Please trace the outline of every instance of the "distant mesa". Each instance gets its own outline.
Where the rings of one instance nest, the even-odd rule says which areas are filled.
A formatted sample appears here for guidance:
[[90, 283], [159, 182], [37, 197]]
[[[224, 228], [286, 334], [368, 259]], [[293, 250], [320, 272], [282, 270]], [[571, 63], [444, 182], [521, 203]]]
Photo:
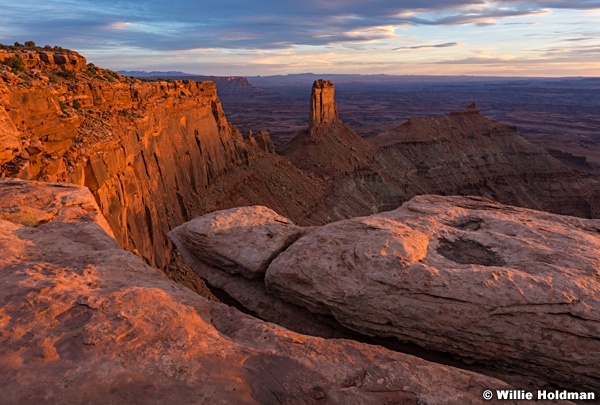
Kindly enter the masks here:
[[246, 77], [240, 76], [218, 76], [191, 74], [179, 71], [154, 71], [150, 72], [142, 71], [119, 71], [122, 75], [147, 79], [178, 80], [192, 80], [198, 82], [207, 81], [211, 81], [215, 83], [220, 96], [224, 96], [240, 94], [259, 94], [265, 91], [261, 88], [256, 86], [249, 81]]
[[163, 77], [171, 77], [175, 76], [180, 77], [189, 76], [193, 76], [193, 74], [186, 73], [181, 71], [153, 71], [149, 72], [145, 71], [133, 71], [119, 70], [118, 72], [123, 75], [133, 77], [140, 77], [138, 78], [146, 77], [150, 78]]
[[451, 112], [450, 115], [465, 115], [476, 114], [474, 115], [480, 114], [480, 111], [475, 102], [473, 102], [463, 110], [458, 111], [454, 112]]

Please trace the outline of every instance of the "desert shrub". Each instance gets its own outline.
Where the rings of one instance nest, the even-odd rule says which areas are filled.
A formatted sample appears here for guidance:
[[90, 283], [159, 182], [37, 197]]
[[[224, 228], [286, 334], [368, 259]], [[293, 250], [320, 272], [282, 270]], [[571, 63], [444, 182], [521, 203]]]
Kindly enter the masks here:
[[59, 101], [59, 106], [62, 112], [65, 112], [66, 106], [66, 105], [63, 101]]
[[16, 209], [8, 209], [0, 211], [0, 219], [2, 219], [10, 222], [27, 226], [36, 226], [41, 222], [37, 216], [30, 208], [26, 207]]
[[64, 78], [70, 79], [74, 79], [75, 77], [75, 72], [71, 70], [64, 69], [58, 73], [58, 75]]
[[17, 56], [13, 56], [4, 60], [2, 63], [5, 65], [10, 67], [12, 72], [15, 73], [20, 72], [24, 72], [25, 70], [25, 65], [22, 59]]
[[113, 82], [115, 82], [115, 80], [113, 76], [108, 74], [105, 74], [104, 77], [106, 80], [112, 83]]
[[126, 117], [130, 115], [130, 113], [128, 109], [123, 109], [119, 111], [119, 114], [124, 117]]
[[19, 42], [15, 42], [13, 46], [15, 47], [13, 48], [20, 48], [24, 46], [20, 43]]
[[26, 41], [24, 44], [25, 47], [30, 48], [35, 48], [36, 46], [35, 42], [33, 41]]
[[31, 84], [32, 80], [33, 81], [32, 77], [26, 74], [26, 73], [22, 73], [18, 76], [23, 80], [24, 80], [26, 84]]
[[97, 70], [94, 64], [92, 63], [88, 63], [87, 66], [87, 72], [89, 72], [91, 74], [97, 74]]
[[72, 104], [73, 108], [76, 108], [74, 109], [79, 110], [81, 108], [81, 104], [79, 100], [74, 100]]

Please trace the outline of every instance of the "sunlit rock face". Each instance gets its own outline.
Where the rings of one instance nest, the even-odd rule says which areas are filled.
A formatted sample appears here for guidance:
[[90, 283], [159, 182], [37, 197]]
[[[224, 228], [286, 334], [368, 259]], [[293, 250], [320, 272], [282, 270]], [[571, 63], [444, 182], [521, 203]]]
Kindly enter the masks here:
[[[262, 131], [246, 139], [228, 122], [212, 82], [176, 81], [148, 81], [126, 77], [106, 69], [86, 64], [85, 58], [75, 52], [64, 50], [65, 58], [43, 57], [45, 50], [0, 51], [0, 176], [32, 180], [68, 182], [85, 186], [90, 189], [121, 246], [141, 256], [151, 265], [167, 271], [172, 259], [172, 247], [166, 236], [169, 230], [198, 215], [218, 209], [258, 203], [268, 205], [291, 217], [302, 219], [311, 203], [322, 200], [323, 186], [276, 154], [268, 132]], [[1, 61], [16, 56], [23, 61], [25, 72], [13, 71]], [[324, 223], [325, 217], [322, 211], [314, 214], [312, 221]]]
[[376, 403], [483, 404], [482, 392], [487, 389], [511, 389], [509, 385], [495, 379], [348, 340], [329, 340], [304, 336], [241, 313], [222, 304], [211, 302], [168, 279], [136, 256], [119, 248], [88, 189], [76, 185], [4, 180], [0, 184], [0, 302], [0, 383], [3, 404], [18, 405], [103, 403], [122, 404], [210, 403], [239, 404], [299, 403], [314, 404], [372, 404]]
[[418, 196], [391, 212], [333, 223], [310, 233], [293, 244], [273, 261], [265, 273], [267, 289], [285, 300], [292, 300], [316, 313], [331, 314], [344, 326], [369, 335], [392, 336], [433, 349], [488, 363], [512, 373], [541, 376], [544, 380], [573, 388], [599, 389], [600, 377], [597, 366], [600, 350], [600, 221], [567, 217], [502, 205], [485, 199], [457, 197]]
[[[443, 352], [480, 365], [491, 374], [530, 384], [537, 388], [552, 384], [572, 389], [593, 390], [600, 388], [600, 375], [597, 365], [600, 360], [600, 220], [589, 220], [504, 205], [478, 197], [449, 197], [426, 195], [415, 197], [396, 210], [370, 216], [349, 219], [310, 229], [283, 251], [256, 242], [264, 229], [260, 226], [235, 231], [247, 235], [245, 248], [273, 258], [265, 272], [262, 294], [269, 298], [250, 300], [242, 278], [217, 276], [223, 272], [206, 261], [204, 252], [196, 248], [192, 238], [185, 240], [179, 230], [173, 231], [172, 238], [197, 272], [263, 318], [321, 336], [328, 324], [333, 335], [341, 328], [372, 337], [390, 337], [438, 352]], [[286, 316], [295, 313], [281, 302], [314, 314], [313, 331], [302, 322], [286, 324]], [[265, 301], [278, 310], [265, 310]], [[226, 235], [222, 235], [221, 244], [227, 244]], [[259, 291], [255, 280], [251, 291]]]
[[314, 128], [325, 127], [335, 124], [338, 119], [337, 106], [336, 107], [334, 85], [332, 81], [324, 80], [318, 80], [314, 82], [312, 89], [310, 103], [309, 126], [309, 130]]

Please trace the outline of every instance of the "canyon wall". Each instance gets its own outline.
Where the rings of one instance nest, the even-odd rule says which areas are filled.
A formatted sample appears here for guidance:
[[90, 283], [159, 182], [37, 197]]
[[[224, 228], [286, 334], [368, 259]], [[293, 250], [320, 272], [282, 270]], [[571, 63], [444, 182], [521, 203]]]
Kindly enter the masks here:
[[[65, 181], [89, 187], [121, 246], [142, 256], [150, 265], [166, 270], [172, 261], [172, 246], [165, 233], [197, 215], [216, 210], [256, 204], [266, 205], [302, 225], [316, 225], [340, 219], [393, 209], [414, 195], [426, 193], [483, 195], [508, 203], [573, 215], [598, 217], [598, 185], [565, 167], [544, 151], [525, 142], [513, 128], [487, 120], [475, 108], [446, 117], [410, 121], [393, 131], [367, 142], [338, 119], [333, 82], [315, 81], [310, 102], [310, 126], [283, 148], [285, 158], [275, 153], [267, 132], [244, 138], [226, 119], [213, 83], [188, 81], [147, 81], [131, 78], [88, 64], [83, 56], [68, 50], [53, 52], [40, 49], [0, 51], [0, 176], [45, 181]], [[23, 63], [21, 70], [5, 62], [17, 56]]]
[[89, 187], [111, 226], [120, 245], [138, 253], [153, 265], [163, 269], [170, 257], [163, 253], [170, 250], [165, 232], [201, 211], [194, 204], [217, 176], [226, 172], [230, 168], [247, 162], [250, 148], [239, 133], [227, 122], [216, 93], [215, 85], [210, 82], [148, 82], [126, 78], [115, 73], [92, 66], [82, 70], [86, 63], [83, 57], [73, 52], [66, 53], [66, 59], [77, 63], [56, 64], [57, 56], [43, 58], [44, 53], [24, 52], [19, 57], [35, 66], [24, 74], [12, 73], [5, 68], [0, 86], [0, 118], [3, 124], [0, 136], [7, 148], [0, 152], [3, 176], [49, 181], [65, 181]]

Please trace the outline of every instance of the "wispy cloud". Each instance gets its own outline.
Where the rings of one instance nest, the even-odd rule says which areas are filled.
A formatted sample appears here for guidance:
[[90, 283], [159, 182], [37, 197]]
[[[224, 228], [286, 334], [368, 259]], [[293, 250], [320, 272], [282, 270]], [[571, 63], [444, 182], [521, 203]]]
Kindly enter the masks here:
[[406, 21], [414, 24], [431, 25], [454, 25], [465, 24], [488, 25], [493, 25], [500, 19], [510, 17], [519, 17], [546, 14], [550, 11], [546, 9], [518, 10], [512, 10], [501, 9], [497, 10], [488, 10], [477, 12], [468, 12], [443, 16], [436, 18], [421, 18], [417, 17], [407, 18]]
[[[502, 48], [509, 41], [516, 46], [531, 41], [537, 45], [542, 42], [562, 43], [565, 47], [583, 42], [596, 23], [594, 16], [600, 16], [600, 0], [404, 0], [375, 0], [368, 2], [356, 0], [283, 0], [276, 2], [269, 0], [147, 0], [142, 3], [132, 0], [23, 0], [2, 6], [0, 17], [0, 43], [33, 40], [41, 44], [59, 45], [87, 51], [94, 55], [100, 55], [107, 60], [111, 50], [125, 64], [134, 60], [155, 61], [166, 64], [174, 60], [174, 54], [195, 55], [195, 64], [202, 56], [214, 58], [216, 49], [223, 59], [217, 62], [226, 65], [226, 57], [236, 66], [244, 66], [249, 51], [272, 51], [290, 59], [290, 64], [335, 60], [321, 57], [329, 52], [338, 52], [338, 61], [351, 55], [359, 66], [371, 57], [382, 65], [397, 66], [401, 55], [404, 59], [412, 50], [417, 59], [436, 52], [464, 52], [457, 59], [482, 46], [485, 32], [489, 35], [491, 29], [505, 30], [507, 34], [490, 37], [491, 47]], [[541, 30], [542, 22], [554, 13], [570, 13], [574, 10], [584, 10], [591, 15], [588, 26], [574, 26], [579, 32], [568, 32], [573, 26], [569, 20], [562, 23], [565, 32], [556, 34], [550, 30]], [[299, 56], [302, 61], [292, 61], [290, 56]], [[435, 31], [444, 26], [444, 35]], [[308, 48], [315, 52], [297, 53]], [[415, 37], [409, 43], [406, 37]]]
[[392, 50], [409, 50], [437, 48], [446, 48], [460, 46], [461, 44], [457, 42], [445, 42], [447, 43], [433, 44], [428, 44], [409, 46], [405, 46], [393, 48]]

